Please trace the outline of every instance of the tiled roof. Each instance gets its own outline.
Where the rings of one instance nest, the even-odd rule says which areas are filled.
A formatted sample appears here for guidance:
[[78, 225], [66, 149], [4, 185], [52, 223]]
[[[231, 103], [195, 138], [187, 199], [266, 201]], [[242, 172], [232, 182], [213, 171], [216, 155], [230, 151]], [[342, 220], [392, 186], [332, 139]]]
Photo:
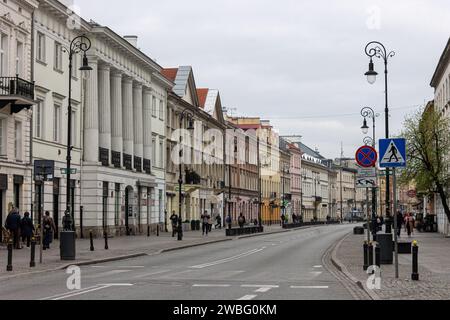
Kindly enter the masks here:
[[200, 88], [202, 89], [197, 89], [197, 94], [199, 102], [200, 107], [204, 109], [205, 108], [205, 104], [209, 89], [205, 88]]
[[162, 69], [161, 74], [165, 77], [173, 82], [175, 82], [176, 77], [178, 72], [178, 68], [164, 68], [166, 69]]

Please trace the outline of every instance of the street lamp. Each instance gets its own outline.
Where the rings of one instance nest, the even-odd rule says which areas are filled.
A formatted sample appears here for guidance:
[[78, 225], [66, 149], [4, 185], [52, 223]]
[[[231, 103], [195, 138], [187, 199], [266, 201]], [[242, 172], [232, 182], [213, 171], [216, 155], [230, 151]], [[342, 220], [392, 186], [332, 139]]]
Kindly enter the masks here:
[[[395, 56], [395, 52], [393, 51], [388, 52], [383, 44], [377, 41], [371, 41], [366, 45], [365, 50], [366, 55], [370, 58], [369, 71], [365, 73], [367, 79], [370, 84], [374, 84], [376, 82], [376, 78], [378, 74], [374, 68], [373, 58], [375, 57], [383, 60], [385, 68], [385, 124], [386, 134], [385, 138], [389, 140], [389, 115], [388, 92], [388, 65], [389, 59]], [[386, 173], [386, 233], [391, 233], [391, 225], [390, 200], [390, 179], [389, 181], [390, 172], [387, 168]]]
[[181, 241], [183, 236], [182, 227], [182, 192], [183, 176], [182, 167], [183, 149], [181, 146], [183, 139], [182, 132], [183, 122], [186, 117], [188, 122], [186, 130], [193, 131], [194, 129], [194, 117], [192, 113], [186, 108], [180, 115], [179, 124], [180, 134], [179, 141], [180, 145], [179, 156], [179, 181], [178, 179], [179, 187], [179, 207], [178, 230], [178, 241]]
[[282, 171], [282, 177], [281, 181], [282, 185], [282, 193], [283, 191], [282, 198], [282, 211], [284, 218], [286, 215], [286, 211], [285, 194], [285, 180], [286, 180], [285, 176], [290, 173], [289, 169], [287, 165], [284, 165]]

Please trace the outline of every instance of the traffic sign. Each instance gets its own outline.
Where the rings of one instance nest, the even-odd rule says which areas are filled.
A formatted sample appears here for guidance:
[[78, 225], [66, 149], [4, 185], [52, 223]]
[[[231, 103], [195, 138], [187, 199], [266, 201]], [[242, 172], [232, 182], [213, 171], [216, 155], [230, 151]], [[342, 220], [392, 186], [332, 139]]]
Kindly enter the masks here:
[[358, 177], [356, 183], [356, 188], [376, 188], [377, 186], [377, 181], [376, 177]]
[[383, 139], [379, 141], [380, 151], [380, 167], [385, 168], [399, 168], [406, 167], [406, 139]]
[[369, 146], [363, 146], [357, 150], [356, 155], [355, 157], [358, 164], [362, 167], [367, 168], [374, 167], [377, 161], [378, 156], [376, 151], [373, 147]]
[[368, 168], [358, 167], [358, 177], [376, 177], [376, 168], [374, 167]]

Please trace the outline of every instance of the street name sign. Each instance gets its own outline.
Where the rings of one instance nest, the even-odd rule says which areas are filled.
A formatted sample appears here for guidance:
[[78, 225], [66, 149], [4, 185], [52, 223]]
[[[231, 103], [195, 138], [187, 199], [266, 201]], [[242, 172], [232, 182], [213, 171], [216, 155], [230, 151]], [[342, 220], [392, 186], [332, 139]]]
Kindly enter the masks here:
[[406, 140], [401, 138], [399, 139], [383, 139], [379, 141], [380, 150], [380, 167], [385, 168], [402, 168], [406, 167]]
[[[66, 168], [61, 168], [61, 174], [66, 174], [68, 173], [68, 169]], [[77, 173], [77, 169], [75, 168], [71, 168], [70, 170], [70, 174], [75, 174]]]
[[369, 146], [363, 146], [357, 150], [356, 155], [355, 157], [358, 164], [362, 167], [367, 168], [374, 167], [377, 161], [378, 156], [376, 151], [373, 147]]
[[370, 168], [366, 168], [358, 167], [358, 177], [376, 177], [376, 168], [374, 167]]

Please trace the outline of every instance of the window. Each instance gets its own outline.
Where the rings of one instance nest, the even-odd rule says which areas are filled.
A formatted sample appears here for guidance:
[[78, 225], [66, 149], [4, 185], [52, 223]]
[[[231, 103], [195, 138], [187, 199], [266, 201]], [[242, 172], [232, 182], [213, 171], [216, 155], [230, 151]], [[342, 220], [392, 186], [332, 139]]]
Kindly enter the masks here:
[[36, 138], [42, 138], [42, 117], [44, 104], [43, 100], [38, 100], [37, 105], [36, 103], [34, 112], [35, 118], [35, 134]]
[[16, 160], [22, 160], [22, 123], [18, 121], [16, 121], [15, 124], [15, 142], [14, 146], [15, 150], [15, 156]]
[[5, 77], [8, 73], [8, 36], [4, 34], [1, 34], [0, 45], [0, 75]]
[[42, 62], [45, 62], [46, 60], [46, 40], [45, 35], [39, 32], [38, 31], [37, 38], [37, 59]]
[[0, 118], [0, 155], [5, 156], [6, 156], [7, 152], [7, 150], [6, 145], [7, 147], [6, 140], [6, 133], [7, 119], [5, 118]]
[[22, 75], [23, 73], [23, 43], [18, 41], [17, 40], [16, 53], [16, 74], [18, 75]]
[[164, 120], [164, 115], [163, 100], [159, 100], [159, 118], [160, 120]]
[[163, 145], [163, 141], [161, 140], [160, 139], [159, 146], [159, 166], [160, 168], [164, 168], [164, 159], [163, 155], [164, 155], [163, 151], [164, 149]]
[[155, 166], [156, 154], [156, 139], [154, 138], [152, 138], [152, 160], [153, 166]]
[[156, 97], [153, 96], [152, 99], [152, 116], [155, 117], [157, 116], [156, 113], [157, 112], [156, 109], [157, 108], [156, 103]]
[[56, 42], [55, 43], [55, 47], [54, 64], [54, 68], [57, 70], [62, 71], [62, 46], [60, 43]]
[[60, 136], [61, 132], [60, 124], [61, 110], [61, 106], [59, 105], [54, 105], [53, 125], [53, 140], [56, 142], [60, 142]]

